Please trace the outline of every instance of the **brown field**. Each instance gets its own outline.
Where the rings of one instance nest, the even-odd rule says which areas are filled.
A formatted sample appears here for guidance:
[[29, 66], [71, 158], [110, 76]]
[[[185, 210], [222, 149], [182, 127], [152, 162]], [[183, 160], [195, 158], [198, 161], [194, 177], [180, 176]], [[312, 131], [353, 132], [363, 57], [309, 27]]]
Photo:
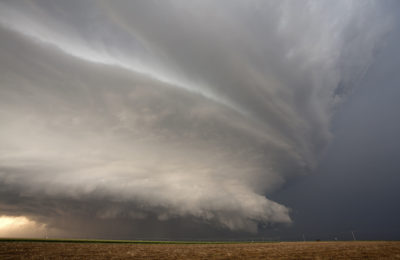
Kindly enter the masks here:
[[400, 242], [291, 242], [269, 243], [249, 243], [227, 244], [136, 244], [70, 243], [28, 242], [0, 242], [0, 259], [62, 259], [66, 258], [71, 259], [400, 259]]

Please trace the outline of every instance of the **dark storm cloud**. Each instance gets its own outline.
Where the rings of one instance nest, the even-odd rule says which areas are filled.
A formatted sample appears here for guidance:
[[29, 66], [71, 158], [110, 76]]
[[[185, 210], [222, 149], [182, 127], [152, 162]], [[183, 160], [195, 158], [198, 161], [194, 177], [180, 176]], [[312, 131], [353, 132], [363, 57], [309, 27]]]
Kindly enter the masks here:
[[[400, 155], [399, 151], [400, 141], [398, 136], [400, 131], [400, 122], [398, 118], [400, 91], [399, 85], [400, 79], [398, 71], [400, 64], [400, 54], [397, 50], [400, 43], [400, 21], [397, 19], [395, 28], [388, 39], [384, 48], [380, 50], [379, 54], [363, 79], [359, 81], [359, 87], [355, 92], [337, 112], [333, 126], [335, 137], [322, 159], [316, 173], [288, 184], [281, 190], [274, 194], [273, 199], [292, 207], [292, 217], [295, 223], [290, 229], [281, 230], [280, 235], [288, 239], [301, 240], [304, 233], [308, 240], [321, 239], [332, 240], [335, 236], [339, 239], [352, 239], [351, 230], [355, 233], [358, 240], [398, 240], [400, 236], [399, 229], [400, 208], [397, 200], [400, 196], [399, 183]], [[398, 4], [391, 7], [389, 12], [398, 13], [400, 9]]]
[[[149, 1], [15, 1], [0, 3], [1, 44], [0, 119], [3, 125], [0, 131], [0, 190], [5, 214], [24, 214], [61, 227], [51, 210], [78, 223], [89, 216], [99, 219], [155, 219], [169, 221], [178, 218], [195, 219], [234, 230], [256, 231], [259, 223], [290, 223], [289, 209], [265, 197], [292, 176], [303, 174], [314, 168], [322, 151], [331, 138], [330, 123], [333, 112], [347, 90], [362, 77], [373, 60], [374, 53], [391, 27], [391, 18], [384, 15], [379, 2], [288, 2], [248, 1], [244, 2], [182, 1], [153, 2]], [[45, 201], [52, 201], [47, 208]]]

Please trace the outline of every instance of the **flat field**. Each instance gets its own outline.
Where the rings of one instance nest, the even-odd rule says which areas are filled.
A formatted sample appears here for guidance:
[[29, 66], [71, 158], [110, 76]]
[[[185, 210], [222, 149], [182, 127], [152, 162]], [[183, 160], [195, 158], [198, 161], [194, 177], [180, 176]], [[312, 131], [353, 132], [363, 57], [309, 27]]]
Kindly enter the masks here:
[[191, 244], [177, 243], [173, 244], [165, 243], [125, 243], [73, 242], [63, 242], [59, 241], [55, 242], [46, 242], [0, 241], [0, 259], [400, 259], [400, 242], [371, 241], [371, 242], [354, 241], [350, 242], [287, 242], [265, 243], [223, 243]]

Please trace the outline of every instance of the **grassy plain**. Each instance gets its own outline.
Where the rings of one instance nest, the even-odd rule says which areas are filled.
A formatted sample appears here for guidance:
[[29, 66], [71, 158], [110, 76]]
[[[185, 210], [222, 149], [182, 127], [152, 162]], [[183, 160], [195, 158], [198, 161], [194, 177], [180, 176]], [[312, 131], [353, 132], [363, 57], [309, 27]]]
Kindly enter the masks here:
[[182, 242], [146, 241], [71, 240], [0, 240], [0, 259], [400, 259], [400, 242], [382, 241], [320, 242], [287, 242], [265, 243], [196, 243]]

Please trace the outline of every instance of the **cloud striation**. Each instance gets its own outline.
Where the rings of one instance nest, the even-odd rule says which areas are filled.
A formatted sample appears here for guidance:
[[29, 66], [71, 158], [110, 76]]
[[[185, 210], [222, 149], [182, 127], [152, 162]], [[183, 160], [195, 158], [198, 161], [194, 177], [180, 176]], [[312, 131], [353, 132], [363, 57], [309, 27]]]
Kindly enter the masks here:
[[267, 198], [290, 177], [305, 174], [315, 168], [319, 157], [331, 138], [330, 123], [335, 110], [342, 100], [370, 66], [391, 27], [391, 19], [383, 14], [384, 3], [379, 1], [94, 1], [0, 1], [0, 212], [7, 215], [22, 215], [65, 229], [76, 219], [87, 215], [97, 219], [127, 218], [134, 222], [153, 217], [160, 221], [183, 218], [189, 218], [223, 228], [256, 232], [259, 225], [291, 222], [288, 208]]

